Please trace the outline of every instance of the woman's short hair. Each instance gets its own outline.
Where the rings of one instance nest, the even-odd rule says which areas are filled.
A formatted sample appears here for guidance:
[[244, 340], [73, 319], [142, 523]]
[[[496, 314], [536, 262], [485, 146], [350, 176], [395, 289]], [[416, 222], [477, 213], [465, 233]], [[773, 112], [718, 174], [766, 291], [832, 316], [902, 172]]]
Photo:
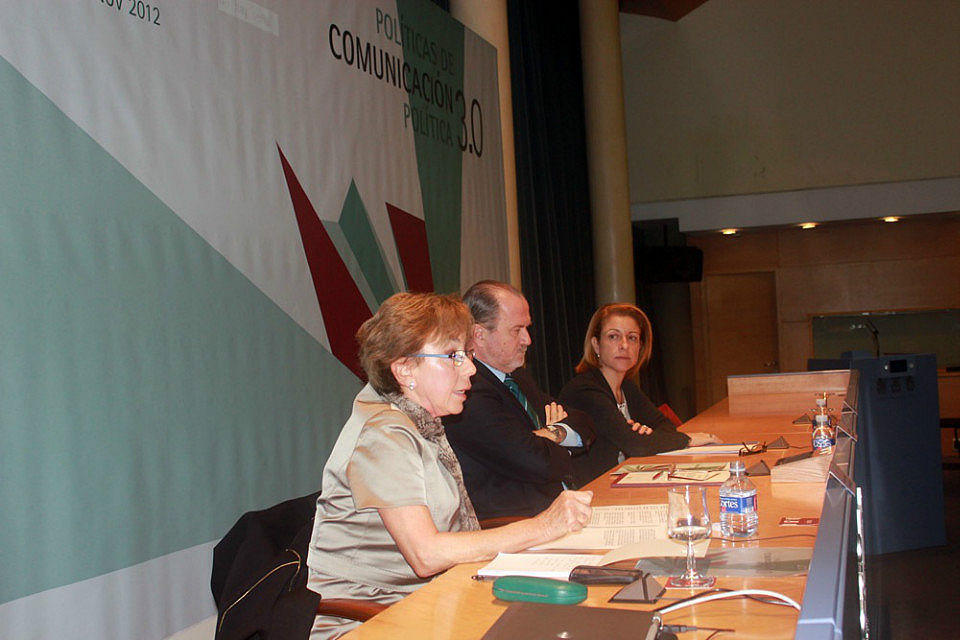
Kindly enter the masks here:
[[380, 393], [398, 393], [402, 390], [391, 369], [391, 364], [407, 355], [421, 352], [424, 345], [430, 342], [447, 339], [465, 342], [473, 323], [469, 310], [456, 295], [441, 295], [433, 293], [403, 293], [394, 294], [384, 302], [373, 317], [364, 322], [355, 335], [359, 344], [359, 360], [372, 387]]
[[628, 378], [634, 376], [649, 360], [652, 350], [652, 326], [647, 316], [636, 306], [626, 303], [611, 303], [600, 306], [590, 320], [584, 341], [584, 347], [582, 359], [575, 368], [577, 373], [582, 373], [592, 368], [599, 368], [600, 364], [591, 339], [596, 337], [599, 342], [603, 327], [609, 317], [616, 316], [622, 316], [634, 319], [640, 329], [640, 336], [641, 344], [637, 363], [626, 373]]

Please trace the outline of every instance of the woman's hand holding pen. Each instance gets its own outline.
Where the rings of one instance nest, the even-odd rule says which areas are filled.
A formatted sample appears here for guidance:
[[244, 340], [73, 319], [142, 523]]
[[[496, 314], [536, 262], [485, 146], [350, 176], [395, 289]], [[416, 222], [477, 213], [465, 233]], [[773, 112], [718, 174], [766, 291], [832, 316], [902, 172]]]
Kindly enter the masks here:
[[576, 491], [564, 490], [547, 509], [535, 517], [540, 520], [550, 534], [550, 539], [554, 539], [572, 531], [579, 531], [586, 525], [590, 518], [592, 512], [590, 505], [593, 495], [593, 491]]

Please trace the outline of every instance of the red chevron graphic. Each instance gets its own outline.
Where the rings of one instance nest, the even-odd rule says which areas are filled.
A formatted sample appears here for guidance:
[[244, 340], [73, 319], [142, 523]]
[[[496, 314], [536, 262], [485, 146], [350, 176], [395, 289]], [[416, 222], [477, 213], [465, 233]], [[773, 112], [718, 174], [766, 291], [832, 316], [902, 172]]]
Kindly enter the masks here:
[[414, 292], [432, 292], [434, 288], [425, 225], [424, 221], [409, 213], [393, 205], [386, 203], [387, 210], [396, 246], [405, 277], [408, 290]]
[[333, 355], [364, 381], [365, 375], [358, 361], [355, 333], [362, 323], [373, 315], [324, 227], [308, 197], [278, 144], [277, 147], [295, 213], [324, 324]]

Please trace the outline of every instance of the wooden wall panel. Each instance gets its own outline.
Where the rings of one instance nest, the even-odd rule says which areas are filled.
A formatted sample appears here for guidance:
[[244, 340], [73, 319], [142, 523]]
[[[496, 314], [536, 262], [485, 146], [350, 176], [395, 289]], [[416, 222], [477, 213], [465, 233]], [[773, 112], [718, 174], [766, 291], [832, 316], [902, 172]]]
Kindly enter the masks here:
[[718, 234], [688, 237], [688, 245], [701, 247], [704, 254], [704, 274], [712, 274], [766, 271], [772, 271], [779, 265], [777, 246], [778, 240], [776, 231], [758, 231], [735, 236], [723, 236]]
[[706, 304], [705, 311], [710, 318], [705, 345], [710, 355], [707, 371], [711, 405], [726, 396], [726, 376], [756, 373], [771, 373], [779, 371], [779, 353], [775, 281], [773, 272], [750, 272], [731, 274], [718, 274], [705, 277], [703, 282]]
[[944, 417], [956, 418], [960, 419], [960, 372], [943, 372], [938, 375], [938, 394], [941, 412]]
[[691, 323], [694, 358], [695, 398], [696, 406], [698, 413], [710, 405], [710, 395], [708, 391], [709, 381], [706, 373], [709, 369], [709, 355], [705, 346], [706, 338], [705, 333], [707, 326], [704, 317], [705, 296], [701, 283], [691, 283], [690, 287], [691, 303]]
[[896, 261], [885, 261], [781, 267], [778, 272], [781, 304], [780, 313], [781, 321], [808, 321], [811, 315], [868, 311], [915, 310], [946, 308], [960, 304], [960, 255]]
[[[907, 311], [960, 308], [960, 212], [911, 216], [894, 225], [873, 220], [826, 224], [808, 232], [794, 228], [748, 231], [737, 237], [725, 237], [718, 234], [690, 237], [688, 242], [704, 251], [704, 277], [769, 270], [775, 274], [780, 372], [802, 371], [813, 354], [811, 319], [814, 315], [876, 311]], [[712, 364], [715, 354], [710, 353], [710, 344], [737, 340], [735, 333], [725, 338], [712, 329], [707, 303], [707, 288], [699, 284], [691, 287], [699, 411], [717, 399], [711, 391], [726, 381], [713, 379], [718, 368]], [[744, 305], [755, 302], [744, 298]]]
[[812, 331], [809, 321], [795, 322], [780, 322], [779, 330], [781, 372], [793, 372], [806, 370], [807, 359], [813, 356], [813, 348]]
[[960, 215], [928, 219], [925, 215], [895, 223], [880, 223], [876, 221], [847, 223], [819, 227], [813, 230], [787, 229], [779, 231], [779, 267], [820, 264], [853, 263], [859, 262], [869, 263], [887, 260], [906, 260], [921, 258], [956, 256], [960, 247]]

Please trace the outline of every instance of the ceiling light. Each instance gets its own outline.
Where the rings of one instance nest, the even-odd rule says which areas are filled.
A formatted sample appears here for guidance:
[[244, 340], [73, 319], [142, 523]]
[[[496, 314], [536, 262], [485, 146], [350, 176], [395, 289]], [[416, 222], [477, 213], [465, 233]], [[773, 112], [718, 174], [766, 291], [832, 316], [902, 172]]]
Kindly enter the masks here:
[[799, 228], [806, 230], [815, 228], [818, 226], [817, 223], [813, 222], [806, 222], [804, 223], [799, 224]]
[[882, 218], [882, 221], [888, 223], [893, 223], [897, 222], [901, 219], [900, 218], [896, 216], [889, 216]]
[[719, 232], [725, 235], [735, 235], [738, 233], [738, 229], [734, 228], [725, 228], [727, 229], [723, 229]]

